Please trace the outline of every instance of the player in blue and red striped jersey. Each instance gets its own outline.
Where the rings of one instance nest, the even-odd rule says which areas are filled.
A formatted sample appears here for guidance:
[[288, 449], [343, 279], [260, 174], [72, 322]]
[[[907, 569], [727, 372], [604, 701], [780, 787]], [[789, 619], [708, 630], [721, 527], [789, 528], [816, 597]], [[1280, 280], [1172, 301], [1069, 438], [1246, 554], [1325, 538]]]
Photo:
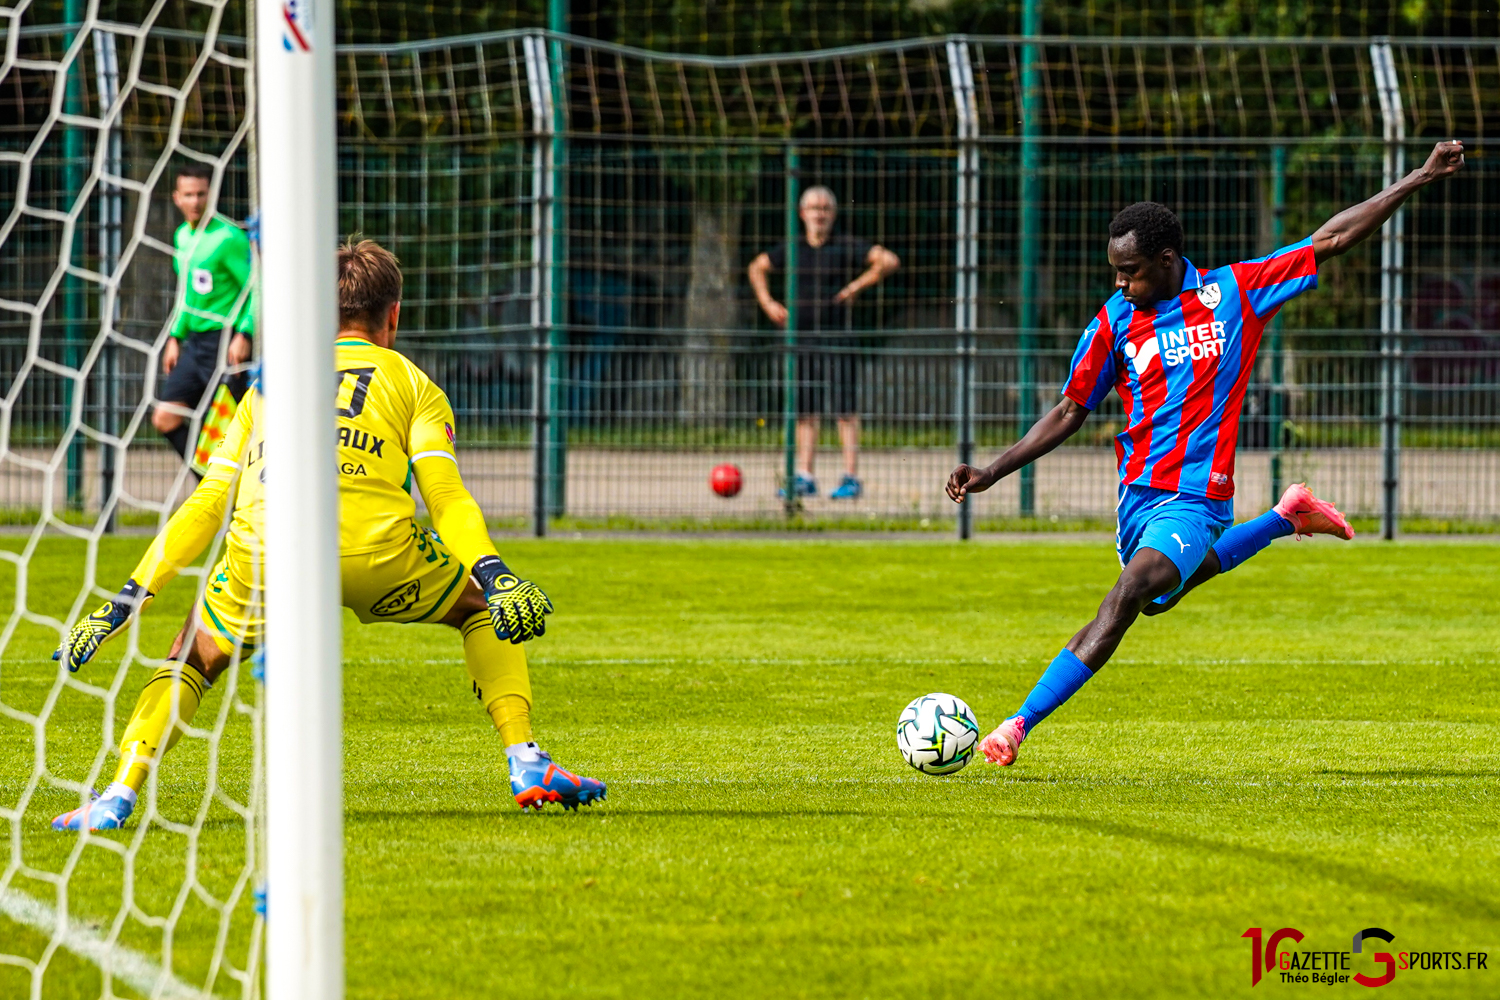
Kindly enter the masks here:
[[1367, 201], [1338, 213], [1308, 238], [1262, 258], [1202, 272], [1183, 256], [1182, 228], [1173, 212], [1151, 201], [1130, 205], [1110, 222], [1108, 252], [1117, 290], [1083, 332], [1059, 404], [993, 463], [982, 469], [960, 464], [949, 477], [947, 495], [959, 503], [1051, 451], [1077, 431], [1112, 388], [1124, 402], [1128, 427], [1115, 438], [1120, 484], [1117, 545], [1123, 571], [1097, 613], [1052, 661], [1020, 709], [980, 743], [989, 762], [1009, 766], [1029, 731], [1081, 688], [1110, 658], [1137, 616], [1168, 611], [1187, 591], [1248, 559], [1279, 536], [1322, 533], [1346, 539], [1354, 536], [1343, 516], [1301, 484], [1293, 485], [1270, 512], [1233, 528], [1234, 457], [1242, 402], [1265, 328], [1284, 302], [1318, 286], [1317, 266], [1368, 238], [1418, 189], [1461, 170], [1464, 159], [1462, 142], [1439, 142], [1424, 165]]

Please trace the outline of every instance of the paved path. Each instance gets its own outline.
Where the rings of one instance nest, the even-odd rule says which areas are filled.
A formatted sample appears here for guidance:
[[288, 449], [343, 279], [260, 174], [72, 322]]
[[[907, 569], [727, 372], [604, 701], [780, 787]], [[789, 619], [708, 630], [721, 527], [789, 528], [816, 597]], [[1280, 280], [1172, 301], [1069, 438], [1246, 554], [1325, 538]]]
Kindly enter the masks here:
[[[646, 520], [695, 519], [778, 519], [783, 513], [776, 495], [782, 456], [765, 452], [714, 452], [581, 448], [568, 455], [567, 508], [570, 515], [596, 520], [613, 516]], [[836, 450], [819, 453], [817, 469], [822, 496], [805, 502], [807, 518], [951, 520], [956, 510], [941, 489], [956, 460], [949, 449], [876, 449], [861, 456], [865, 495], [857, 501], [831, 502], [825, 495], [839, 479], [840, 459]], [[1500, 520], [1500, 449], [1460, 451], [1406, 450], [1401, 457], [1401, 503], [1404, 516]], [[1064, 449], [1042, 460], [1036, 471], [1037, 514], [1043, 518], [1112, 520], [1117, 495], [1113, 454], [1105, 448]], [[1303, 479], [1354, 516], [1374, 516], [1380, 507], [1381, 456], [1376, 448], [1287, 453], [1282, 462], [1286, 482]], [[467, 483], [490, 518], [527, 518], [532, 508], [531, 454], [528, 449], [463, 451], [460, 463]], [[0, 508], [40, 508], [46, 500], [57, 505], [63, 497], [63, 477], [46, 451], [26, 450], [0, 456]], [[137, 510], [168, 510], [177, 459], [164, 449], [140, 449], [127, 455], [125, 508]], [[1270, 505], [1269, 460], [1265, 452], [1241, 453], [1237, 474], [1238, 514], [1244, 518]], [[976, 500], [980, 518], [1018, 514], [1018, 479], [1012, 478]], [[742, 494], [729, 500], [715, 496], [708, 487], [709, 470], [720, 461], [738, 464], [746, 477]], [[100, 490], [96, 449], [90, 449], [84, 476], [87, 508], [96, 507]], [[191, 478], [179, 482], [176, 497], [192, 487]]]

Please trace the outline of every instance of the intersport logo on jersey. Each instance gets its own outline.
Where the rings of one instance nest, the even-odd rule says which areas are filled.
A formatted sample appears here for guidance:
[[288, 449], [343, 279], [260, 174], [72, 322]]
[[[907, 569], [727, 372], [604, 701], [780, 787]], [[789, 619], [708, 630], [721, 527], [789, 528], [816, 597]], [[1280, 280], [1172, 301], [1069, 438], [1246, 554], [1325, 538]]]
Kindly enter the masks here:
[[1488, 952], [1430, 951], [1376, 951], [1371, 956], [1375, 966], [1373, 975], [1354, 970], [1364, 962], [1356, 963], [1354, 956], [1364, 954], [1366, 941], [1375, 940], [1390, 945], [1396, 936], [1383, 928], [1369, 927], [1354, 933], [1351, 950], [1294, 950], [1282, 947], [1287, 942], [1301, 944], [1305, 935], [1296, 928], [1284, 927], [1267, 936], [1261, 927], [1251, 927], [1240, 936], [1251, 942], [1251, 985], [1256, 986], [1266, 977], [1284, 984], [1327, 985], [1354, 983], [1364, 987], [1377, 988], [1392, 983], [1399, 972], [1438, 973], [1488, 973]]
[[1226, 344], [1226, 324], [1220, 320], [1157, 333], [1140, 344], [1127, 343], [1123, 351], [1135, 370], [1138, 378], [1144, 378], [1152, 361], [1160, 358], [1164, 366], [1175, 366], [1190, 361], [1222, 357]]
[[1163, 332], [1159, 334], [1161, 358], [1166, 366], [1173, 366], [1189, 361], [1221, 356], [1226, 343], [1226, 324], [1220, 320]]

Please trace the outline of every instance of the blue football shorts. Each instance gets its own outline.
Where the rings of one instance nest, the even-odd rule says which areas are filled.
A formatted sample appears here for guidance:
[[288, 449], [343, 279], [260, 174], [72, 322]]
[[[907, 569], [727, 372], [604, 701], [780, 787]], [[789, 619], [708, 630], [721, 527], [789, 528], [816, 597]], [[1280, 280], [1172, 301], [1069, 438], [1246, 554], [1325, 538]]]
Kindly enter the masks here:
[[1177, 594], [1203, 561], [1213, 544], [1234, 521], [1233, 500], [1219, 500], [1148, 487], [1122, 484], [1117, 509], [1117, 552], [1123, 569], [1141, 548], [1150, 548], [1165, 554], [1179, 569], [1179, 583], [1172, 591], [1157, 598], [1157, 603], [1165, 603]]

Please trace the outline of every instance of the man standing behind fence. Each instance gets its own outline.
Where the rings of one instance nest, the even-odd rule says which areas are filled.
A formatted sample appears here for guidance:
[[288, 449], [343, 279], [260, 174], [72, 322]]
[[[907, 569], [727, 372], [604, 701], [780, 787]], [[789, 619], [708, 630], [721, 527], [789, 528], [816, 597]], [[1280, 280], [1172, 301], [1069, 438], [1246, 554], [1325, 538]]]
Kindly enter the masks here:
[[[226, 333], [232, 333], [225, 360], [232, 367], [250, 360], [253, 317], [245, 292], [251, 269], [250, 242], [244, 230], [207, 209], [212, 172], [206, 166], [195, 164], [180, 168], [174, 180], [173, 202], [185, 219], [174, 234], [175, 260], [181, 294], [161, 361], [164, 378], [157, 393], [162, 404], [153, 411], [152, 424], [186, 460], [190, 452], [188, 412], [197, 408], [207, 391], [216, 384], [221, 341]], [[246, 379], [243, 374], [231, 378], [230, 389], [236, 401], [244, 394]]]
[[[857, 405], [858, 340], [853, 333], [851, 303], [860, 292], [880, 282], [900, 267], [899, 258], [889, 250], [854, 237], [831, 235], [838, 207], [834, 193], [823, 185], [804, 190], [798, 204], [806, 236], [797, 248], [796, 265], [797, 288], [795, 397], [797, 462], [793, 487], [797, 496], [816, 496], [814, 465], [822, 415], [831, 415], [837, 420], [846, 473], [830, 499], [856, 499], [863, 489], [856, 473], [860, 424]], [[786, 327], [789, 310], [770, 294], [768, 274], [786, 269], [788, 246], [782, 243], [756, 256], [748, 267], [748, 278], [762, 311], [777, 327]]]

